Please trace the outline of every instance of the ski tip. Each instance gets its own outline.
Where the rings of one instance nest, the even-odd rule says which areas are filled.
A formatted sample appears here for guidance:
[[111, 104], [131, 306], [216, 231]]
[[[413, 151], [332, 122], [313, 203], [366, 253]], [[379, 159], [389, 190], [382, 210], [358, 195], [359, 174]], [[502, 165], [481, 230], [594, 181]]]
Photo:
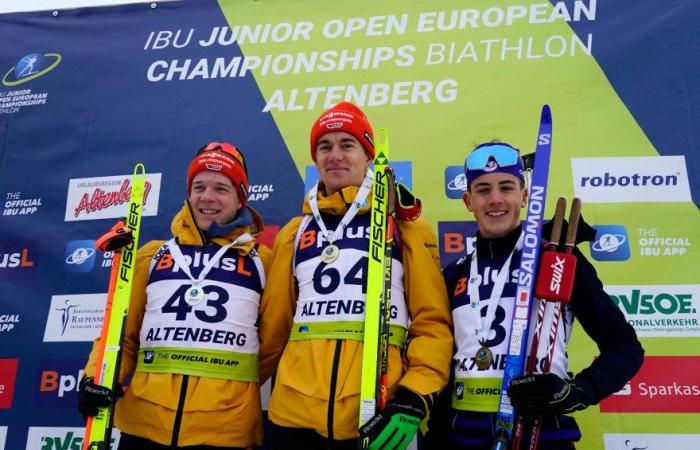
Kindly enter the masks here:
[[551, 109], [549, 105], [548, 104], [544, 104], [542, 108], [541, 115], [541, 121], [547, 123], [551, 123], [552, 121]]
[[388, 132], [386, 128], [379, 128], [376, 133], [375, 136], [375, 148], [379, 148], [384, 149], [388, 146]]
[[145, 167], [143, 163], [139, 162], [134, 167], [133, 175], [136, 176], [145, 176]]

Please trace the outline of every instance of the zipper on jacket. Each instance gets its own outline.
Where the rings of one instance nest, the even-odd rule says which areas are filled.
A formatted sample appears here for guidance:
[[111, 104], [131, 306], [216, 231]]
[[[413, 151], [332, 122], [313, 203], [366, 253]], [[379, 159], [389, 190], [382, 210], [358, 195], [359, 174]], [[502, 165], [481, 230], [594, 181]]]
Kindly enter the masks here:
[[178, 447], [178, 442], [179, 434], [183, 413], [186, 394], [188, 385], [189, 375], [183, 375], [180, 392], [176, 413], [173, 425], [173, 430], [172, 434], [171, 447], [174, 449]]
[[334, 417], [335, 391], [336, 391], [337, 379], [339, 362], [342, 345], [343, 340], [337, 340], [334, 354], [333, 365], [331, 375], [330, 383], [329, 402], [327, 419], [328, 437], [328, 450], [333, 448], [334, 435], [333, 431]]

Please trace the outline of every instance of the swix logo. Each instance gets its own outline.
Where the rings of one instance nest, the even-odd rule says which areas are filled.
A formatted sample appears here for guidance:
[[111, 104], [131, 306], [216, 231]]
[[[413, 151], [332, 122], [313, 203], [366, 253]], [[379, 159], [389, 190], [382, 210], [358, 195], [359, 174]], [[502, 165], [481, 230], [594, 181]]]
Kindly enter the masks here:
[[613, 395], [601, 401], [599, 410], [604, 413], [611, 412], [672, 412], [695, 413], [700, 412], [700, 381], [697, 376], [700, 370], [700, 356], [683, 356], [679, 357], [663, 356], [646, 356], [642, 368], [632, 379], [627, 387], [623, 388], [621, 395]]
[[82, 377], [85, 359], [51, 359], [41, 360], [39, 365], [38, 388], [35, 392], [34, 408], [74, 408], [77, 400], [77, 393], [79, 382]]
[[555, 262], [550, 266], [552, 270], [552, 277], [550, 283], [550, 291], [556, 292], [556, 295], [560, 293], [561, 282], [565, 268], [564, 269], [565, 262], [565, 258], [559, 256], [555, 256]]
[[15, 358], [11, 359], [0, 359], [0, 409], [8, 409], [12, 407], [14, 388], [15, 388], [16, 376], [18, 365], [18, 359]]
[[7, 280], [18, 281], [32, 279], [36, 271], [35, 254], [34, 248], [29, 242], [23, 241], [12, 241], [6, 240], [0, 242], [0, 281]]
[[[131, 193], [131, 178], [129, 174], [122, 176], [117, 176], [94, 178], [70, 179], [69, 184], [64, 221], [70, 221], [91, 220], [95, 219], [116, 218], [126, 216], [126, 209]], [[146, 174], [143, 204], [143, 216], [157, 216], [160, 189], [161, 173]]]
[[[26, 449], [31, 450], [78, 450], [82, 449], [83, 443], [83, 437], [85, 432], [85, 428], [73, 427], [30, 427], [28, 432]], [[120, 434], [119, 429], [113, 428], [109, 448], [117, 448], [119, 442]]]
[[652, 156], [649, 157], [575, 158], [571, 158], [575, 195], [585, 202], [680, 202], [691, 201], [689, 183], [684, 156]]

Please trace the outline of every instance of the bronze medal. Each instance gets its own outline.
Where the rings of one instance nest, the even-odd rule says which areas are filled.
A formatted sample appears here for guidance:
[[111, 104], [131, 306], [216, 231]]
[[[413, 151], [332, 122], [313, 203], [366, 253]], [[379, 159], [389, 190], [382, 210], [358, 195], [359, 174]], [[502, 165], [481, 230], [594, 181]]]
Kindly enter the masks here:
[[329, 264], [335, 261], [339, 257], [340, 249], [336, 245], [332, 244], [324, 248], [321, 255], [321, 259], [323, 263]]
[[493, 356], [491, 350], [487, 346], [482, 343], [482, 347], [476, 352], [474, 359], [477, 367], [479, 371], [487, 370], [491, 365], [493, 361]]

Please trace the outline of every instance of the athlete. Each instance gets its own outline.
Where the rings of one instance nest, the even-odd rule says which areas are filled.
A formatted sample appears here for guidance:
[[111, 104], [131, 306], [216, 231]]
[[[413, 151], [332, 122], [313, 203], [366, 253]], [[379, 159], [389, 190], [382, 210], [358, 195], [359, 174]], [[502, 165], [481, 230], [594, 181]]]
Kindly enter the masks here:
[[[517, 149], [505, 143], [485, 143], [477, 147], [466, 159], [465, 168], [468, 186], [464, 199], [467, 209], [472, 212], [479, 226], [475, 251], [447, 266], [443, 272], [451, 302], [454, 325], [455, 349], [451, 382], [441, 397], [431, 421], [432, 449], [489, 450], [494, 440], [495, 421], [511, 329], [513, 304], [517, 285], [522, 245], [521, 209], [526, 206], [528, 195], [524, 180], [522, 160]], [[582, 436], [574, 419], [567, 415], [595, 404], [623, 387], [639, 369], [643, 360], [643, 350], [632, 328], [604, 290], [593, 266], [575, 249], [577, 264], [572, 299], [563, 308], [550, 373], [541, 372], [547, 352], [547, 338], [542, 338], [537, 353], [537, 367], [533, 376], [524, 376], [513, 379], [508, 390], [511, 403], [527, 419], [522, 448], [527, 448], [531, 419], [542, 414], [543, 423], [538, 449], [569, 450]], [[571, 336], [574, 317], [598, 346], [600, 354], [589, 366], [573, 377], [568, 371], [567, 344]]]
[[[271, 251], [255, 243], [255, 238], [263, 229], [262, 219], [247, 203], [248, 176], [243, 155], [232, 144], [213, 142], [202, 148], [189, 165], [187, 176], [187, 201], [171, 223], [172, 238], [167, 241], [151, 241], [142, 247], [137, 255], [131, 300], [125, 333], [119, 383], [132, 376], [129, 388], [116, 406], [114, 425], [122, 431], [118, 449], [237, 449], [262, 444], [262, 420], [259, 390], [258, 355], [260, 346], [257, 331], [261, 294], [265, 284], [265, 266]], [[108, 406], [113, 395], [109, 390], [94, 383], [97, 341], [90, 355], [80, 387], [78, 398], [78, 410], [85, 416], [95, 416], [98, 406]]]
[[[375, 153], [372, 128], [364, 113], [350, 102], [341, 102], [323, 113], [312, 126], [310, 138], [311, 155], [321, 179], [305, 198], [302, 216], [293, 218], [276, 237], [268, 283], [263, 302], [269, 308], [262, 312], [269, 320], [260, 327], [261, 343], [283, 351], [269, 405], [270, 443], [272, 449], [356, 449], [358, 445], [359, 397], [362, 367], [365, 291], [367, 276], [371, 198], [371, 180], [368, 169]], [[406, 448], [432, 404], [435, 396], [447, 384], [452, 343], [449, 311], [444, 284], [440, 274], [435, 234], [423, 220], [398, 220], [392, 259], [391, 334], [388, 372], [390, 400], [385, 410], [369, 421], [362, 433], [372, 448]], [[260, 362], [262, 367], [275, 364], [275, 357]]]

